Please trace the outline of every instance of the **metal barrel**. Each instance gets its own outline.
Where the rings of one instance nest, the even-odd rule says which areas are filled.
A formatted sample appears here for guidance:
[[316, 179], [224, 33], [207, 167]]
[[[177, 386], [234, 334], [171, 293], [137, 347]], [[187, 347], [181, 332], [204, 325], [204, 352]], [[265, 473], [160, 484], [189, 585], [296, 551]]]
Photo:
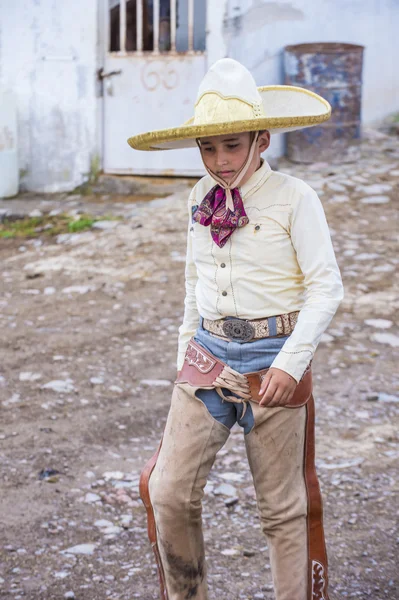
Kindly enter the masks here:
[[353, 143], [361, 137], [361, 105], [363, 46], [343, 43], [310, 43], [287, 46], [284, 50], [285, 84], [306, 88], [319, 94], [331, 104], [332, 116], [325, 124], [293, 132], [287, 133], [287, 157], [293, 161], [306, 163], [319, 162], [347, 162], [358, 159], [358, 146]]

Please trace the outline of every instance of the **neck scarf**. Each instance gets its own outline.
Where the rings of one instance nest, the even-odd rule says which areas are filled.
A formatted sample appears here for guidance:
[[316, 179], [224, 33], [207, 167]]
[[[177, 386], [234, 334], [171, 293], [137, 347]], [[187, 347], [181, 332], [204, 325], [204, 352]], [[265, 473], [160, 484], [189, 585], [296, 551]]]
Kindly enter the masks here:
[[[210, 226], [211, 235], [213, 240], [219, 247], [223, 247], [235, 230], [248, 224], [249, 220], [246, 214], [240, 192], [238, 187], [248, 170], [254, 155], [257, 140], [259, 135], [257, 131], [253, 140], [246, 160], [231, 183], [227, 184], [224, 180], [205, 166], [206, 169], [210, 175], [217, 183], [207, 194], [193, 215], [193, 220], [204, 226]], [[196, 141], [201, 151], [200, 140]]]

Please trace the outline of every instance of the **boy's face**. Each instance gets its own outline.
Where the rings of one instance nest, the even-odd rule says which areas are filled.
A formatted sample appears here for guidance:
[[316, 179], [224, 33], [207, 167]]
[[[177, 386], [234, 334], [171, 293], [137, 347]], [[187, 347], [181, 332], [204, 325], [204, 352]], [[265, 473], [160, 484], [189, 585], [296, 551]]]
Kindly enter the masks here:
[[[228, 184], [232, 181], [245, 162], [248, 156], [253, 135], [247, 131], [243, 133], [222, 135], [223, 136], [214, 136], [200, 139], [201, 156], [205, 166], [220, 177]], [[260, 154], [266, 150], [270, 143], [270, 135], [267, 130], [259, 134], [253, 158], [247, 172], [240, 185], [243, 185], [259, 167], [260, 163]]]

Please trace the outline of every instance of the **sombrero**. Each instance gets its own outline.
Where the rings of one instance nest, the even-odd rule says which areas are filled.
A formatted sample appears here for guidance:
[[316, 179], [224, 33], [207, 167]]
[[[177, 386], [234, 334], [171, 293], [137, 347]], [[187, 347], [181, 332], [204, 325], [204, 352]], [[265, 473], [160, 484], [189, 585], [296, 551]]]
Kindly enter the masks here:
[[194, 117], [179, 127], [151, 131], [130, 137], [127, 141], [131, 147], [138, 150], [163, 150], [196, 147], [196, 140], [200, 138], [226, 134], [267, 130], [271, 133], [282, 133], [320, 124], [329, 119], [331, 112], [331, 105], [319, 95], [303, 88], [283, 85], [276, 85], [257, 87], [252, 75], [241, 63], [227, 57], [214, 63], [204, 77], [200, 85], [194, 112]]

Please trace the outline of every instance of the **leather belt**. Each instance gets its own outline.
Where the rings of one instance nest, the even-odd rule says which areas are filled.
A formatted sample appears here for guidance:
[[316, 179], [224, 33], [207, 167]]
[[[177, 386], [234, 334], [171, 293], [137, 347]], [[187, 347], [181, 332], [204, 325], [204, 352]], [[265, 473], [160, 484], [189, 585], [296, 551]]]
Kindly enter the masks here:
[[269, 318], [252, 320], [248, 320], [235, 318], [227, 318], [216, 320], [203, 319], [203, 328], [212, 334], [220, 338], [235, 341], [247, 342], [269, 337], [286, 335], [290, 335], [294, 329], [298, 319], [299, 311], [274, 316], [276, 323], [276, 333], [270, 331]]

